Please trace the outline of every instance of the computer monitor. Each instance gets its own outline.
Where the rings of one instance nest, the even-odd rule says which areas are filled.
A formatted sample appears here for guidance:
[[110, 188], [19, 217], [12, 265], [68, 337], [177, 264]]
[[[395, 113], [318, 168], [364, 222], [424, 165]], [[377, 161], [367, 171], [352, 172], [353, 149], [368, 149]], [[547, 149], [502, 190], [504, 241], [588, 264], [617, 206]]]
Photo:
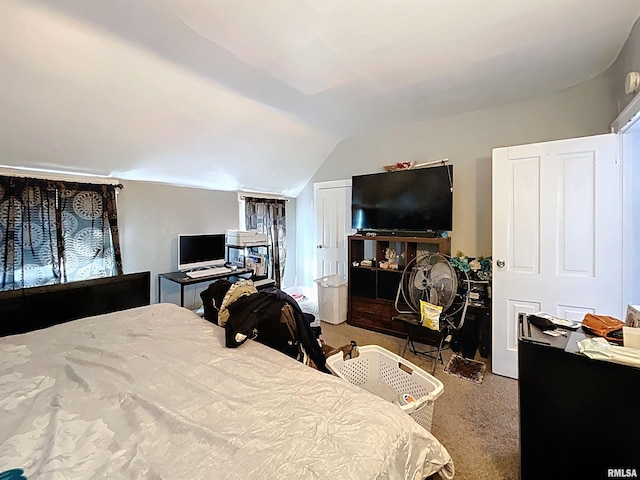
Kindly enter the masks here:
[[196, 268], [224, 265], [225, 261], [226, 252], [225, 241], [225, 234], [180, 234], [178, 237], [178, 270], [188, 270]]

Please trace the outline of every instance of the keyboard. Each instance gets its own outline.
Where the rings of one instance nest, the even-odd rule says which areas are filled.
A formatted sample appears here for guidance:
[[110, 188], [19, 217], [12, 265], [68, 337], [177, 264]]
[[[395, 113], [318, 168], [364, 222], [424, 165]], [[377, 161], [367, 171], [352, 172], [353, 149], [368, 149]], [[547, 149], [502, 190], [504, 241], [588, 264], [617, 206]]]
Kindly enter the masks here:
[[214, 268], [210, 268], [199, 270], [186, 272], [186, 276], [190, 278], [199, 278], [229, 273], [233, 270], [227, 267], [216, 267]]
[[264, 286], [264, 287], [268, 286], [275, 285], [275, 280], [268, 278], [266, 279], [258, 280], [253, 282], [254, 286], [258, 289]]

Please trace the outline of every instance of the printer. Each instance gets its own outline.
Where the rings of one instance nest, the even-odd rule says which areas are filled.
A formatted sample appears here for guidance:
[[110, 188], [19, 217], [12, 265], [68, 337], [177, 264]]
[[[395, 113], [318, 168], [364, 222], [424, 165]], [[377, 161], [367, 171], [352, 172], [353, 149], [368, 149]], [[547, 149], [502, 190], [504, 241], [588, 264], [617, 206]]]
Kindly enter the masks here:
[[227, 230], [226, 235], [226, 244], [232, 246], [248, 247], [252, 246], [267, 245], [267, 237], [265, 233], [261, 233], [256, 230], [243, 231], [241, 230]]

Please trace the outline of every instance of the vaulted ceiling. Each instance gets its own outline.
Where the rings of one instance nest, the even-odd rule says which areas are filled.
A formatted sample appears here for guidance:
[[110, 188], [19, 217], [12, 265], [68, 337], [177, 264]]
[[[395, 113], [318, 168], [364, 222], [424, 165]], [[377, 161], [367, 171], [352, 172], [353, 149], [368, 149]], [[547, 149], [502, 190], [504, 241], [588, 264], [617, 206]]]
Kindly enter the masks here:
[[542, 95], [581, 83], [606, 70], [618, 55], [640, 13], [640, 0], [117, 0], [101, 1], [71, 0], [1, 0], [0, 5], [0, 164], [103, 175], [217, 189], [280, 193], [295, 196], [343, 137], [396, 125], [424, 120]]

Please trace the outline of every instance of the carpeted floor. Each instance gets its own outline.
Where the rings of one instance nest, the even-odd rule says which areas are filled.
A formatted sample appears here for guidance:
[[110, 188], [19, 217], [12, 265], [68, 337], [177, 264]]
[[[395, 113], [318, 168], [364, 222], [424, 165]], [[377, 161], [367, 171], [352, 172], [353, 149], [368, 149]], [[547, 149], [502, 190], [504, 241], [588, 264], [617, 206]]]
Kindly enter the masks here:
[[[435, 375], [444, 385], [443, 395], [435, 402], [432, 432], [448, 450], [454, 461], [456, 469], [456, 480], [482, 480], [519, 479], [518, 389], [516, 380], [492, 374], [490, 360], [476, 356], [475, 360], [486, 363], [481, 384], [443, 371], [453, 353], [446, 351], [444, 355], [444, 363], [437, 366]], [[397, 354], [401, 354], [404, 346], [404, 339], [388, 336], [351, 326], [346, 323], [335, 325], [322, 322], [322, 339], [331, 346], [339, 347], [354, 340], [360, 345], [378, 345]], [[431, 374], [434, 360], [421, 356], [415, 356], [408, 349], [404, 357]]]

